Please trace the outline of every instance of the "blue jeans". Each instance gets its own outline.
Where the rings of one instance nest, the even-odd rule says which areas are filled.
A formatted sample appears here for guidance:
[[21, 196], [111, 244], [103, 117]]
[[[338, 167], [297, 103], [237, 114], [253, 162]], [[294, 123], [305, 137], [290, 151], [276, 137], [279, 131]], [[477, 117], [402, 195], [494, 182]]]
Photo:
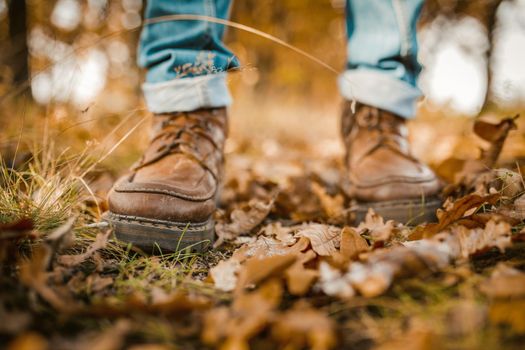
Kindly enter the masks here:
[[[343, 97], [386, 110], [406, 118], [412, 118], [415, 114], [415, 104], [421, 93], [415, 84], [421, 68], [417, 60], [416, 23], [424, 0], [347, 0], [347, 27], [348, 39], [347, 52], [348, 58], [346, 68], [339, 78], [339, 88]], [[148, 109], [155, 113], [195, 110], [199, 108], [222, 107], [231, 104], [231, 99], [226, 82], [226, 71], [239, 67], [240, 63], [233, 53], [222, 42], [225, 26], [204, 21], [185, 20], [163, 22], [146, 25], [141, 34], [139, 49], [139, 65], [147, 69], [146, 82], [142, 85]], [[231, 0], [149, 0], [145, 12], [146, 18], [178, 14], [195, 14], [228, 19]]]

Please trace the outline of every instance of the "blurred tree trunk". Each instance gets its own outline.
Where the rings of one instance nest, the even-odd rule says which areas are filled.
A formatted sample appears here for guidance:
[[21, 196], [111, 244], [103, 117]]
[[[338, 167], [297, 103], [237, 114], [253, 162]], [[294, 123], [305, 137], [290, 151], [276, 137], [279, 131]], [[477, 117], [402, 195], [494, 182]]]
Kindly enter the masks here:
[[29, 66], [28, 64], [29, 54], [27, 42], [27, 8], [25, 0], [10, 0], [8, 4], [9, 32], [9, 41], [10, 41], [8, 57], [6, 62], [11, 69], [13, 74], [13, 82], [16, 84], [24, 83], [29, 77]]
[[486, 82], [487, 86], [484, 98], [483, 106], [482, 111], [486, 109], [490, 104], [493, 100], [492, 88], [493, 76], [493, 59], [492, 55], [494, 46], [494, 35], [497, 19], [497, 10], [502, 1], [497, 1], [492, 3], [485, 19], [485, 24], [487, 29], [488, 41], [489, 46], [486, 53], [487, 67], [486, 75], [487, 77]]

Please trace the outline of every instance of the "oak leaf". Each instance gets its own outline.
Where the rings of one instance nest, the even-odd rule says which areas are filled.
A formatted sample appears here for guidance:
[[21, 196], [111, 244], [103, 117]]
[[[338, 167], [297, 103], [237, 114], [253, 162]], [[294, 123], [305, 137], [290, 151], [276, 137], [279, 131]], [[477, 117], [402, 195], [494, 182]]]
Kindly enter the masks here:
[[239, 272], [239, 277], [237, 283], [238, 291], [251, 285], [255, 285], [270, 277], [276, 276], [292, 265], [296, 261], [297, 257], [295, 254], [289, 254], [285, 255], [277, 255], [263, 258], [253, 257], [247, 260]]
[[212, 278], [217, 289], [227, 292], [234, 291], [237, 281], [237, 274], [241, 267], [240, 262], [236, 259], [229, 259], [221, 261], [215, 266], [210, 269], [210, 275]]
[[393, 220], [389, 220], [385, 222], [383, 218], [379, 214], [375, 213], [373, 209], [369, 208], [364, 221], [360, 223], [356, 229], [358, 233], [362, 234], [366, 234], [370, 236], [374, 242], [381, 241], [385, 241], [390, 238], [394, 231], [395, 225]]
[[247, 234], [262, 222], [266, 218], [273, 206], [274, 200], [273, 198], [266, 202], [254, 199], [250, 201], [246, 207], [235, 209], [230, 215], [231, 223], [217, 223], [215, 228], [217, 236], [219, 237], [215, 244], [215, 248], [224, 242], [224, 241], [233, 239], [242, 234]]
[[350, 227], [344, 227], [341, 232], [341, 238], [340, 251], [343, 256], [350, 259], [357, 257], [357, 255], [368, 250], [369, 246], [365, 239], [354, 229]]
[[301, 296], [307, 293], [314, 282], [318, 277], [319, 273], [316, 269], [307, 269], [304, 265], [311, 260], [316, 258], [317, 254], [311, 250], [309, 250], [304, 253], [299, 253], [298, 258], [292, 266], [285, 270], [285, 275], [287, 286], [289, 291], [292, 295]]
[[[486, 203], [493, 205], [499, 200], [500, 196], [499, 194], [494, 194], [486, 196], [480, 196], [476, 194], [470, 194], [459, 199], [451, 204], [451, 207], [445, 211], [441, 211], [438, 215], [438, 223], [427, 224], [422, 231], [418, 233], [418, 236], [427, 237], [431, 237], [443, 230], [453, 223], [462, 218], [469, 211], [478, 209], [481, 206]], [[420, 238], [413, 235], [411, 238]]]
[[320, 256], [329, 256], [339, 251], [340, 241], [340, 229], [334, 226], [313, 223], [303, 225], [296, 233], [296, 237], [305, 237], [309, 239], [313, 250]]

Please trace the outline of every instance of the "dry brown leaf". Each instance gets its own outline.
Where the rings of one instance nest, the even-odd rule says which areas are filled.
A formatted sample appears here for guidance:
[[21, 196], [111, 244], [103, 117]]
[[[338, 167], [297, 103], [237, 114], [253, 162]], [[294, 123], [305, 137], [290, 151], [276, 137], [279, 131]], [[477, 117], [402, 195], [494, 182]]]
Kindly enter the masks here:
[[469, 230], [462, 226], [457, 226], [452, 229], [452, 233], [458, 237], [461, 256], [465, 258], [478, 252], [483, 251], [489, 248], [496, 247], [503, 252], [505, 248], [511, 245], [511, 225], [505, 222], [498, 222], [495, 220], [490, 220], [486, 225], [484, 229], [475, 229]]
[[37, 333], [33, 332], [27, 332], [19, 335], [7, 345], [7, 350], [48, 350], [48, 341], [41, 335]]
[[394, 232], [395, 225], [393, 220], [389, 220], [384, 223], [384, 219], [371, 208], [370, 207], [364, 221], [360, 223], [356, 229], [358, 233], [363, 234], [369, 235], [374, 242], [381, 241], [387, 241]]
[[109, 238], [111, 234], [111, 230], [107, 230], [107, 231], [99, 233], [97, 235], [94, 242], [87, 248], [85, 252], [80, 254], [74, 255], [62, 255], [57, 258], [58, 262], [63, 265], [68, 267], [72, 267], [78, 265], [82, 263], [93, 255], [97, 251], [106, 247]]
[[212, 306], [211, 302], [207, 297], [200, 295], [196, 295], [178, 290], [162, 296], [158, 296], [151, 301], [151, 303], [147, 303], [141, 306], [144, 310], [147, 310], [168, 315], [173, 314], [182, 314], [199, 310], [207, 310]]
[[500, 196], [499, 194], [495, 194], [487, 196], [480, 196], [476, 194], [472, 194], [463, 197], [454, 202], [452, 208], [445, 211], [441, 211], [438, 215], [439, 222], [428, 224], [421, 231], [416, 234], [411, 236], [412, 239], [418, 239], [422, 237], [431, 237], [440, 232], [456, 221], [460, 219], [469, 211], [474, 210], [486, 203], [493, 205], [499, 200]]
[[499, 169], [495, 169], [494, 171], [496, 178], [501, 182], [496, 185], [498, 190], [506, 197], [514, 197], [519, 194], [523, 192], [523, 180], [522, 176], [518, 173], [504, 168]]
[[440, 234], [431, 239], [424, 239], [415, 241], [405, 242], [403, 246], [397, 246], [386, 249], [377, 250], [369, 254], [365, 263], [357, 262], [351, 263], [348, 272], [341, 277], [361, 294], [368, 297], [376, 296], [385, 292], [396, 278], [414, 276], [421, 276], [428, 273], [439, 271], [450, 265], [452, 261], [474, 254], [481, 250], [496, 247], [501, 249], [510, 244], [510, 226], [505, 223], [497, 223], [493, 221], [489, 221], [484, 229], [479, 229], [474, 232], [465, 229], [464, 233], [453, 232]]
[[314, 269], [306, 269], [304, 266], [305, 263], [313, 259], [317, 256], [312, 250], [309, 250], [305, 253], [301, 254], [292, 266], [288, 268], [285, 272], [285, 276], [287, 284], [288, 290], [292, 295], [301, 296], [307, 293], [312, 285], [318, 277], [318, 271]]
[[400, 266], [388, 261], [378, 261], [377, 263], [371, 264], [352, 263], [348, 272], [345, 276], [345, 278], [351, 285], [360, 294], [366, 297], [374, 297], [382, 294], [388, 290], [395, 276], [400, 271]]
[[17, 260], [18, 250], [16, 247], [16, 243], [20, 240], [28, 238], [29, 239], [34, 239], [38, 237], [39, 233], [33, 230], [34, 224], [31, 219], [24, 218], [13, 222], [5, 223], [0, 223], [0, 263], [5, 261], [14, 262]]
[[21, 334], [24, 330], [28, 329], [31, 324], [32, 320], [32, 315], [27, 311], [8, 311], [4, 309], [4, 305], [0, 305], [0, 318], [3, 322], [0, 323], [0, 334], [8, 335], [12, 335]]
[[85, 281], [86, 287], [93, 292], [99, 292], [108, 287], [114, 284], [114, 279], [111, 277], [103, 277], [99, 275], [101, 274], [95, 273], [88, 276]]
[[274, 237], [281, 242], [287, 245], [293, 245], [297, 240], [293, 234], [295, 227], [283, 227], [281, 222], [274, 222], [264, 226], [259, 233], [269, 237]]
[[499, 325], [504, 325], [509, 326], [517, 333], [525, 334], [525, 298], [509, 300], [500, 299], [496, 300], [490, 305], [489, 312], [489, 318], [492, 323]]
[[151, 302], [147, 300], [144, 294], [135, 292], [129, 295], [121, 302], [117, 303], [110, 299], [105, 299], [91, 305], [87, 308], [80, 310], [79, 314], [83, 314], [102, 317], [114, 317], [127, 316], [139, 313], [149, 314], [176, 315], [186, 314], [192, 312], [206, 310], [210, 309], [212, 305], [210, 299], [204, 296], [177, 290], [171, 293], [161, 293], [154, 289]]
[[512, 118], [506, 118], [496, 125], [479, 120], [474, 123], [474, 132], [480, 137], [486, 141], [490, 142], [490, 146], [488, 150], [482, 152], [481, 162], [487, 167], [490, 168], [494, 166], [501, 152], [504, 143], [508, 135], [509, 131], [517, 129], [517, 127], [514, 121], [520, 116], [518, 115]]
[[23, 218], [13, 222], [5, 223], [0, 223], [0, 240], [11, 239], [17, 239], [24, 238], [29, 236], [34, 226], [33, 220], [27, 218]]
[[374, 348], [374, 350], [397, 350], [401, 349], [406, 350], [437, 350], [442, 349], [441, 345], [437, 337], [433, 332], [429, 330], [424, 329], [422, 330], [412, 330], [396, 338], [386, 342]]
[[327, 262], [321, 261], [319, 268], [319, 279], [318, 286], [326, 295], [338, 297], [342, 299], [347, 299], [353, 297], [356, 293], [350, 282], [343, 273], [329, 265]]
[[318, 198], [321, 204], [321, 206], [325, 214], [328, 219], [340, 219], [345, 216], [344, 199], [340, 193], [334, 196], [330, 196], [327, 192], [325, 188], [316, 182], [312, 182], [311, 185], [312, 191]]
[[280, 282], [274, 279], [268, 281], [255, 291], [248, 293], [244, 293], [237, 296], [230, 307], [221, 307], [212, 309], [204, 315], [204, 323], [201, 336], [204, 343], [208, 345], [217, 345], [221, 344], [221, 349], [249, 349], [248, 342], [251, 338], [261, 332], [272, 320], [282, 297], [282, 287]]
[[296, 233], [296, 237], [305, 237], [309, 239], [313, 250], [320, 256], [329, 256], [339, 251], [340, 241], [340, 235], [341, 229], [334, 226], [313, 223], [302, 225]]
[[229, 259], [221, 261], [215, 266], [211, 268], [209, 273], [212, 278], [214, 282], [215, 287], [220, 290], [227, 292], [233, 291], [237, 283], [237, 274], [241, 267], [240, 262], [236, 259]]
[[296, 241], [296, 243], [290, 246], [272, 238], [264, 236], [260, 236], [253, 242], [247, 243], [235, 251], [232, 257], [242, 263], [249, 258], [254, 257], [263, 258], [278, 255], [282, 255], [295, 254], [306, 250], [311, 245], [307, 237], [303, 237]]
[[455, 337], [464, 336], [475, 332], [479, 332], [485, 325], [487, 320], [487, 308], [479, 303], [472, 300], [462, 300], [453, 306], [447, 313], [446, 320], [448, 334]]
[[297, 259], [297, 254], [288, 254], [286, 255], [277, 255], [263, 258], [253, 257], [247, 260], [239, 272], [239, 277], [237, 283], [237, 287], [239, 291], [249, 286], [258, 284], [268, 278], [278, 275], [293, 264]]
[[50, 262], [52, 250], [48, 245], [41, 245], [34, 248], [32, 256], [30, 260], [22, 261], [20, 264], [20, 280], [23, 284], [37, 292], [39, 295], [53, 307], [58, 310], [66, 313], [73, 312], [78, 308], [77, 304], [73, 302], [69, 296], [63, 294], [59, 294], [56, 290], [50, 287], [47, 280], [48, 276], [46, 272]]
[[347, 226], [342, 229], [341, 234], [341, 238], [340, 251], [343, 256], [349, 259], [353, 259], [361, 253], [369, 250], [369, 246], [365, 239], [354, 229]]
[[519, 270], [513, 268], [502, 263], [499, 263], [494, 270], [489, 278], [484, 281], [480, 286], [480, 290], [489, 297], [496, 298], [516, 298], [525, 297], [525, 273]]
[[525, 194], [522, 195], [514, 201], [513, 205], [514, 209], [514, 213], [516, 217], [517, 218], [521, 220], [525, 220]]
[[307, 348], [315, 350], [326, 350], [334, 348], [336, 344], [335, 322], [325, 314], [302, 303], [276, 317], [276, 322], [272, 325], [272, 337], [288, 349], [300, 349]]
[[218, 239], [215, 244], [215, 248], [227, 240], [231, 240], [242, 234], [246, 234], [248, 233], [257, 226], [266, 218], [273, 206], [274, 200], [273, 198], [266, 202], [254, 199], [250, 201], [246, 207], [233, 210], [230, 216], [231, 223], [217, 223], [216, 227], [216, 232]]

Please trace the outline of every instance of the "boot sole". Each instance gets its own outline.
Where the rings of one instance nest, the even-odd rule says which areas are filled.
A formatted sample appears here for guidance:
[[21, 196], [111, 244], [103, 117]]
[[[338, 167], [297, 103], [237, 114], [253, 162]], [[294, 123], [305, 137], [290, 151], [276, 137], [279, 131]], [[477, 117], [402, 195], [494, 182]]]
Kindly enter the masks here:
[[438, 198], [433, 198], [406, 200], [398, 200], [378, 202], [358, 202], [352, 211], [354, 211], [356, 215], [355, 219], [357, 224], [365, 220], [369, 208], [371, 208], [386, 220], [393, 220], [408, 225], [417, 225], [426, 222], [432, 222], [437, 220], [436, 214], [436, 210], [440, 208], [443, 202]]
[[122, 215], [109, 212], [105, 214], [103, 219], [112, 225], [116, 236], [119, 240], [130, 243], [148, 253], [154, 253], [175, 252], [183, 250], [194, 252], [203, 252], [209, 249], [214, 240], [214, 223], [212, 219], [199, 223], [184, 223], [153, 219], [141, 217]]

